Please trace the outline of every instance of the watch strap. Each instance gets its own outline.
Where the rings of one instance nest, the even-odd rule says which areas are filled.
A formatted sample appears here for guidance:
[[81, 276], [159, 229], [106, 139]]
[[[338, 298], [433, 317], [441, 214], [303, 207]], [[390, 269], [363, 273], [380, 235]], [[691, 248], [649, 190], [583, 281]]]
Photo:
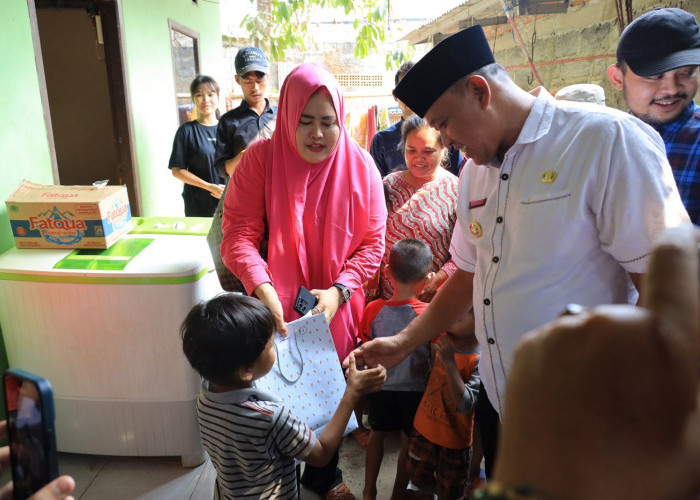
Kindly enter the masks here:
[[339, 283], [334, 283], [334, 287], [338, 288], [340, 290], [343, 303], [347, 303], [350, 299], [352, 295], [352, 293], [348, 287]]

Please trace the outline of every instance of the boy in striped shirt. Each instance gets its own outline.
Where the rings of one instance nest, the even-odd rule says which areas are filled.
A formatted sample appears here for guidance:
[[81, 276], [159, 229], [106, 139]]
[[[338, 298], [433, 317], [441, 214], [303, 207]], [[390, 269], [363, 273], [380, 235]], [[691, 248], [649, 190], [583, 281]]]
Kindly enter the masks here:
[[254, 298], [232, 294], [221, 294], [209, 301], [198, 304], [190, 311], [181, 328], [184, 352], [191, 365], [203, 378], [197, 408], [202, 441], [217, 472], [215, 499], [257, 499], [261, 498], [296, 499], [298, 494], [294, 458], [318, 467], [326, 465], [339, 446], [354, 406], [361, 395], [379, 390], [385, 380], [385, 368], [357, 371], [353, 360], [347, 372], [347, 387], [336, 413], [318, 439], [306, 424], [294, 418], [278, 397], [255, 388], [253, 382], [267, 374], [275, 362], [274, 340], [275, 323], [272, 313], [262, 302]]

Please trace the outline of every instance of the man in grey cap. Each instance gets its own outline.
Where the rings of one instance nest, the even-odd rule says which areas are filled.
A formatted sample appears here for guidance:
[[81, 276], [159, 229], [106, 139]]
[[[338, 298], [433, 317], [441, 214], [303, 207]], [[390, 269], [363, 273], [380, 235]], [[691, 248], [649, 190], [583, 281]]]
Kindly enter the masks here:
[[271, 106], [266, 96], [268, 83], [269, 63], [263, 52], [257, 47], [244, 47], [239, 50], [234, 61], [236, 72], [235, 81], [241, 86], [244, 97], [239, 106], [227, 112], [221, 117], [217, 132], [217, 143], [215, 161], [215, 167], [220, 176], [227, 178], [232, 174], [243, 152], [251, 142], [261, 137], [270, 137], [274, 129], [277, 112], [276, 106]]
[[617, 49], [617, 63], [608, 67], [608, 77], [614, 87], [622, 91], [630, 113], [652, 126], [662, 137], [681, 197], [692, 221], [700, 224], [700, 107], [695, 104], [693, 99], [698, 88], [698, 66], [700, 62], [700, 25], [692, 14], [676, 8], [653, 9], [627, 25], [620, 38]]
[[588, 307], [608, 303], [636, 303], [654, 237], [663, 229], [689, 220], [676, 188], [660, 137], [647, 125], [625, 113], [601, 106], [577, 106], [555, 100], [543, 87], [529, 93], [518, 87], [501, 65], [495, 62], [482, 28], [477, 24], [444, 40], [417, 62], [395, 89], [394, 94], [441, 133], [445, 142], [459, 147], [469, 159], [460, 176], [456, 224], [449, 251], [458, 268], [439, 291], [427, 309], [403, 331], [391, 338], [374, 340], [353, 351], [360, 364], [394, 366], [411, 351], [448, 328], [473, 305], [476, 336], [482, 348], [480, 371], [487, 398], [499, 415], [503, 410], [506, 376], [513, 361], [513, 352], [524, 334], [559, 316], [571, 303]]
[[[238, 106], [221, 116], [217, 130], [217, 138], [215, 154], [215, 168], [220, 177], [227, 181], [240, 161], [249, 144], [262, 137], [267, 138], [271, 137], [275, 127], [277, 112], [276, 106], [272, 106], [266, 96], [269, 68], [269, 63], [263, 52], [255, 47], [244, 47], [239, 50], [234, 60], [236, 72], [235, 81], [241, 86], [244, 98]], [[222, 214], [226, 190], [225, 189], [217, 206], [207, 238], [221, 286], [225, 290], [235, 292], [243, 292], [244, 288], [242, 284], [224, 264], [221, 257], [220, 246], [222, 239]], [[266, 253], [267, 243], [266, 239], [262, 244], [262, 251]]]

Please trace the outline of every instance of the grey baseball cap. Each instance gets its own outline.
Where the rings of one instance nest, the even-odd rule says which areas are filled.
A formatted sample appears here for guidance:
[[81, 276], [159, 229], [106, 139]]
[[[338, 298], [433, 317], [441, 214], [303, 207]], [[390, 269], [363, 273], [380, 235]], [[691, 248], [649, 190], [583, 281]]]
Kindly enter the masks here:
[[269, 63], [263, 52], [259, 48], [253, 47], [244, 47], [239, 50], [235, 58], [235, 65], [236, 73], [240, 76], [252, 71], [256, 71], [268, 74], [269, 72]]

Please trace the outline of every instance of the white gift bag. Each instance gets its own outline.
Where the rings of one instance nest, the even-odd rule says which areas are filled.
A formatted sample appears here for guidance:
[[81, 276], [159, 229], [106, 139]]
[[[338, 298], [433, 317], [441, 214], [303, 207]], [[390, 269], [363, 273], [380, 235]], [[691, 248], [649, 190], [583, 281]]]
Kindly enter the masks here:
[[[323, 314], [317, 314], [304, 317], [287, 324], [288, 330], [288, 337], [275, 336], [275, 343], [277, 359], [271, 371], [265, 376], [255, 382], [257, 387], [279, 396], [290, 410], [293, 416], [307, 423], [319, 436], [335, 412], [345, 391], [346, 383], [328, 325]], [[358, 428], [356, 419], [353, 413], [345, 430], [346, 434]]]

